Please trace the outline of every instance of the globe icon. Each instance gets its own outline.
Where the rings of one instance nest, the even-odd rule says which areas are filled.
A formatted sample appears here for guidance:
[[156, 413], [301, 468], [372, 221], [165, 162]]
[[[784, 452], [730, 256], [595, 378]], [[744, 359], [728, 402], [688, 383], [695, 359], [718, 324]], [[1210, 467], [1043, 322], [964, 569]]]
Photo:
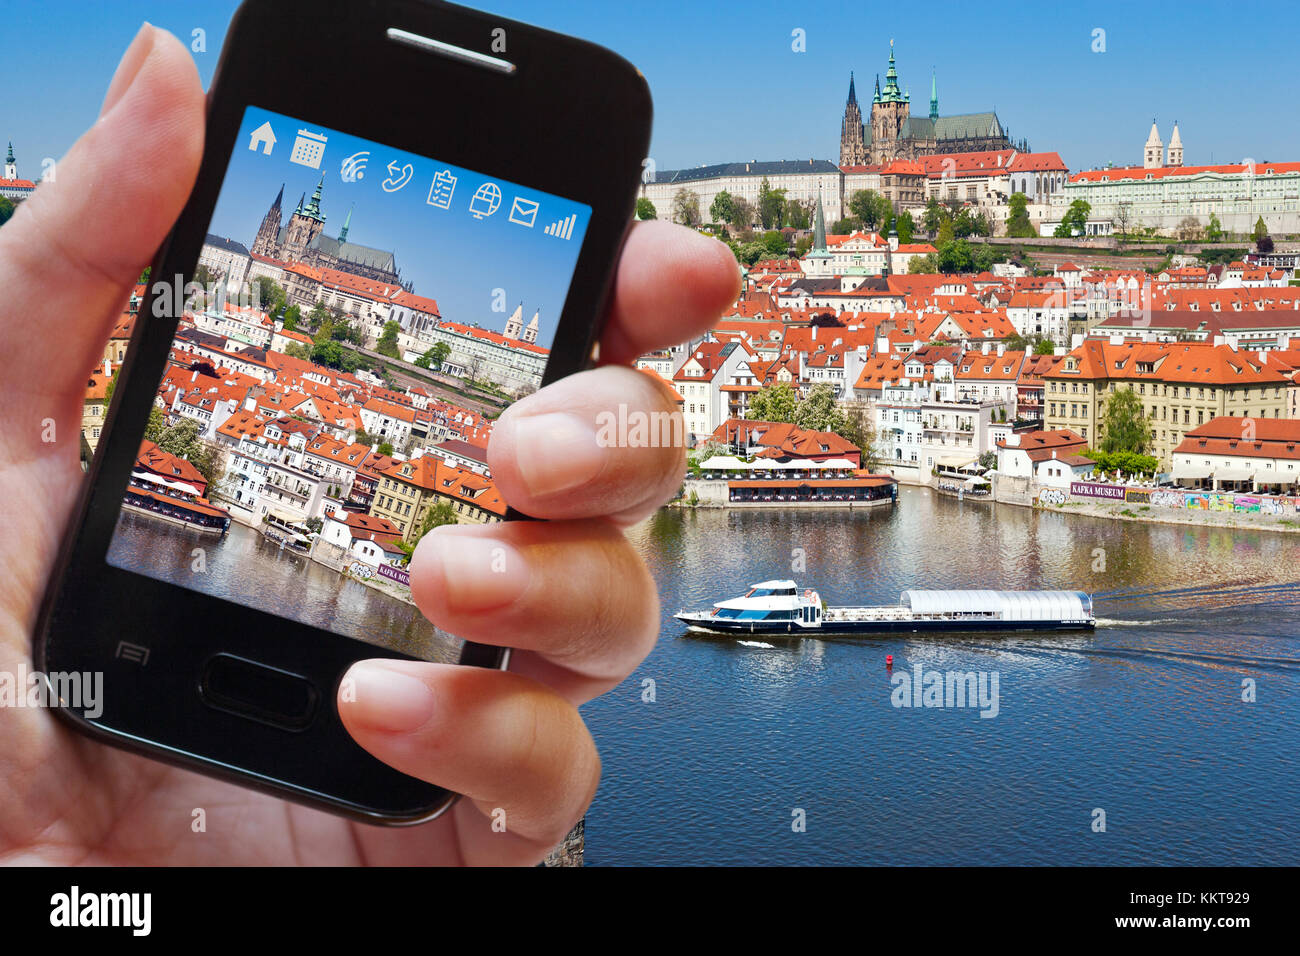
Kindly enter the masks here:
[[471, 214], [480, 219], [494, 214], [500, 206], [502, 199], [502, 192], [495, 183], [487, 182], [479, 187], [472, 198], [469, 207]]

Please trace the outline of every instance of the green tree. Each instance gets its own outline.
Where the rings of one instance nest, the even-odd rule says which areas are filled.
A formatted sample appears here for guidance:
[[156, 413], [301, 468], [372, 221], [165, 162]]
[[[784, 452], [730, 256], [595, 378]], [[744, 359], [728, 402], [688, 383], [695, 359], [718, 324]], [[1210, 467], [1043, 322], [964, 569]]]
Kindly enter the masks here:
[[318, 301], [308, 313], [306, 319], [308, 327], [312, 330], [317, 331], [323, 326], [327, 324], [332, 325], [334, 316], [332, 312], [324, 306], [323, 302]]
[[851, 214], [869, 230], [884, 230], [893, 211], [889, 200], [875, 190], [859, 190], [854, 192], [848, 203]]
[[1104, 473], [1122, 472], [1126, 475], [1154, 475], [1159, 467], [1158, 459], [1153, 456], [1129, 451], [1106, 452], [1099, 449], [1088, 448], [1081, 452], [1084, 456], [1093, 460], [1097, 471]]
[[283, 288], [268, 276], [260, 275], [254, 278], [251, 290], [254, 294], [257, 306], [273, 318], [279, 317], [286, 304], [286, 294]]
[[400, 331], [400, 323], [396, 320], [389, 320], [385, 325], [375, 349], [380, 354], [395, 358], [400, 358], [400, 349], [398, 343], [398, 338]]
[[734, 204], [732, 195], [727, 190], [722, 190], [715, 197], [710, 206], [710, 213], [711, 221], [717, 223], [730, 223], [734, 214]]
[[312, 355], [313, 349], [299, 343], [290, 341], [286, 346], [284, 354], [308, 362], [312, 361]]
[[384, 441], [379, 444], [375, 451], [381, 455], [392, 456], [394, 452], [394, 447], [390, 442]]
[[993, 264], [999, 260], [999, 255], [994, 248], [986, 243], [977, 243], [972, 246], [971, 259], [971, 271], [978, 273], [990, 270]]
[[845, 426], [844, 416], [837, 404], [835, 387], [827, 383], [819, 383], [812, 386], [803, 400], [798, 402], [793, 419], [793, 424], [804, 429], [839, 433]]
[[908, 270], [908, 274], [934, 274], [939, 271], [938, 266], [937, 259], [935, 254], [928, 254], [921, 256], [913, 256], [910, 260]]
[[939, 271], [946, 274], [962, 273], [972, 271], [973, 263], [971, 245], [966, 239], [958, 239], [948, 242], [941, 242], [938, 246], [938, 263]]
[[812, 236], [804, 236], [796, 241], [795, 252], [796, 258], [801, 258], [805, 256], [811, 248], [813, 241]]
[[911, 211], [904, 210], [897, 217], [895, 221], [895, 225], [898, 235], [900, 244], [909, 244], [913, 241], [915, 230], [915, 224]]
[[437, 342], [414, 363], [418, 366], [427, 369], [440, 370], [450, 353], [450, 347], [444, 342]]
[[425, 535], [435, 528], [445, 525], [458, 524], [458, 519], [451, 502], [447, 498], [439, 497], [436, 503], [427, 509], [415, 539], [416, 543]]
[[747, 416], [751, 420], [793, 423], [798, 403], [797, 394], [789, 383], [779, 382], [755, 392], [750, 401]]
[[923, 227], [929, 236], [936, 237], [943, 223], [950, 218], [945, 208], [934, 198], [930, 198], [927, 203], [922, 218]]
[[1054, 232], [1054, 236], [1060, 238], [1068, 238], [1076, 234], [1082, 235], [1086, 234], [1086, 225], [1091, 212], [1091, 206], [1087, 201], [1079, 199], [1072, 202], [1064, 215], [1060, 223]]
[[104, 408], [107, 409], [111, 404], [116, 385], [118, 378], [120, 367], [112, 372], [110, 379], [106, 386], [104, 402]]
[[766, 176], [760, 182], [757, 211], [759, 220], [764, 230], [779, 229], [784, 225], [784, 217], [786, 197], [786, 191], [782, 189], [772, 189]]
[[166, 429], [165, 418], [162, 409], [155, 405], [150, 410], [143, 439], [158, 443]]
[[15, 211], [15, 205], [11, 200], [6, 197], [0, 196], [0, 227], [11, 218]]
[[1008, 218], [1006, 224], [1006, 235], [1015, 238], [1030, 238], [1036, 236], [1036, 232], [1029, 217], [1027, 209], [1028, 200], [1026, 194], [1017, 192], [1012, 194], [1008, 202]]
[[354, 372], [359, 364], [357, 354], [345, 348], [335, 341], [326, 341], [315, 344], [312, 348], [309, 361], [347, 372]]
[[207, 444], [199, 438], [200, 428], [193, 419], [183, 418], [175, 424], [162, 430], [157, 440], [157, 444], [163, 451], [189, 461], [204, 477], [210, 485], [220, 481], [224, 474], [224, 454], [219, 448]]
[[330, 339], [341, 342], [348, 342], [358, 345], [364, 344], [365, 338], [358, 328], [346, 321], [335, 319], [330, 328]]
[[856, 218], [850, 217], [846, 217], [831, 224], [830, 233], [836, 235], [845, 235], [850, 234], [861, 229], [862, 225]]
[[863, 468], [870, 470], [876, 466], [879, 460], [876, 449], [877, 433], [870, 405], [862, 401], [850, 401], [843, 406], [843, 423], [841, 429], [837, 429], [837, 433], [858, 447], [861, 453], [860, 461]]
[[1261, 215], [1257, 220], [1252, 235], [1257, 251], [1261, 253], [1272, 253], [1274, 246], [1273, 241], [1268, 231], [1267, 226]]
[[755, 210], [753, 204], [743, 197], [733, 197], [732, 203], [733, 213], [728, 223], [740, 230], [746, 231], [752, 228], [755, 217]]
[[1102, 418], [1102, 435], [1101, 450], [1108, 452], [1126, 451], [1144, 454], [1152, 445], [1152, 431], [1141, 398], [1133, 388], [1119, 388], [1107, 397]]
[[746, 266], [751, 266], [756, 262], [765, 257], [767, 250], [763, 243], [756, 241], [752, 241], [743, 244], [738, 247], [738, 260]]
[[283, 319], [283, 329], [289, 331], [297, 331], [298, 325], [301, 315], [301, 310], [299, 305], [295, 304], [285, 308]]
[[1224, 234], [1221, 223], [1216, 214], [1212, 212], [1205, 230], [1205, 236], [1208, 242], [1216, 242], [1220, 240]]
[[811, 201], [805, 200], [787, 199], [784, 216], [785, 223], [790, 227], [801, 230], [810, 228], [812, 217], [814, 213], [814, 205]]
[[951, 219], [945, 219], [940, 223], [935, 242], [936, 248], [942, 251], [943, 247], [953, 242], [955, 238], [955, 234], [954, 225]]
[[962, 207], [952, 221], [953, 234], [957, 238], [965, 238], [975, 234], [977, 228], [974, 216], [969, 208]]
[[764, 248], [765, 252], [771, 256], [782, 257], [788, 254], [788, 244], [781, 232], [773, 230], [764, 233], [760, 241]]
[[643, 196], [638, 198], [636, 202], [635, 215], [638, 220], [648, 220], [657, 219], [657, 211], [653, 201]]
[[701, 218], [698, 193], [680, 187], [674, 195], [673, 202], [673, 218], [676, 222], [692, 227], [700, 224]]

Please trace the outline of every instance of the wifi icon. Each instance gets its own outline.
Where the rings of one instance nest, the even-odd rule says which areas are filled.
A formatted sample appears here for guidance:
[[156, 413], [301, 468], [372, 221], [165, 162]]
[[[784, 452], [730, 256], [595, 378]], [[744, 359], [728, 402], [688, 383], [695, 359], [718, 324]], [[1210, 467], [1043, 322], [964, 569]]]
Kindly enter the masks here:
[[342, 161], [340, 169], [341, 179], [345, 182], [353, 182], [364, 178], [364, 172], [371, 152], [363, 150], [355, 153]]

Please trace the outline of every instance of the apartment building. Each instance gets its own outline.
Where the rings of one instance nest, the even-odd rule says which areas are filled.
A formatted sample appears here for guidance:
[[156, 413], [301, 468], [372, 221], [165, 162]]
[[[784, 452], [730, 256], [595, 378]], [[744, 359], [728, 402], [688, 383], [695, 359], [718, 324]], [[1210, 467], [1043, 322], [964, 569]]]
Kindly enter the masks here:
[[1152, 453], [1168, 468], [1172, 453], [1191, 429], [1224, 415], [1274, 419], [1287, 417], [1288, 380], [1280, 365], [1263, 360], [1257, 353], [1236, 351], [1229, 346], [1204, 343], [1120, 343], [1086, 340], [1054, 369], [1043, 374], [1046, 429], [1074, 429], [1092, 445], [1099, 441], [1106, 401], [1121, 388], [1137, 391], [1152, 429]]

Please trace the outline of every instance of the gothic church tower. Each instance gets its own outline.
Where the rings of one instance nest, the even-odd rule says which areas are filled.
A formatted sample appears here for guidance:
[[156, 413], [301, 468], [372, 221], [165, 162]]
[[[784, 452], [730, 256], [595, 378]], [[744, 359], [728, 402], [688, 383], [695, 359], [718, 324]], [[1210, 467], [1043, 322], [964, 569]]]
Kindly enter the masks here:
[[865, 141], [862, 113], [856, 99], [853, 74], [851, 73], [849, 92], [842, 123], [839, 166], [853, 166], [866, 165], [870, 162]]
[[273, 204], [268, 211], [260, 225], [251, 249], [252, 254], [273, 258], [278, 258], [279, 251], [278, 244], [279, 233], [282, 223], [282, 204], [284, 184], [283, 183]]
[[871, 151], [872, 163], [883, 163], [898, 158], [914, 158], [910, 156], [902, 157], [897, 155], [899, 146], [898, 141], [902, 130], [910, 115], [910, 96], [902, 92], [899, 87], [892, 40], [891, 39], [889, 63], [886, 75], [886, 84], [883, 92], [879, 88], [879, 80], [871, 109], [872, 142]]
[[301, 261], [306, 259], [313, 243], [322, 232], [326, 216], [321, 212], [320, 205], [323, 183], [323, 174], [312, 196], [305, 209], [301, 198], [296, 212], [289, 218], [282, 257], [291, 260]]

